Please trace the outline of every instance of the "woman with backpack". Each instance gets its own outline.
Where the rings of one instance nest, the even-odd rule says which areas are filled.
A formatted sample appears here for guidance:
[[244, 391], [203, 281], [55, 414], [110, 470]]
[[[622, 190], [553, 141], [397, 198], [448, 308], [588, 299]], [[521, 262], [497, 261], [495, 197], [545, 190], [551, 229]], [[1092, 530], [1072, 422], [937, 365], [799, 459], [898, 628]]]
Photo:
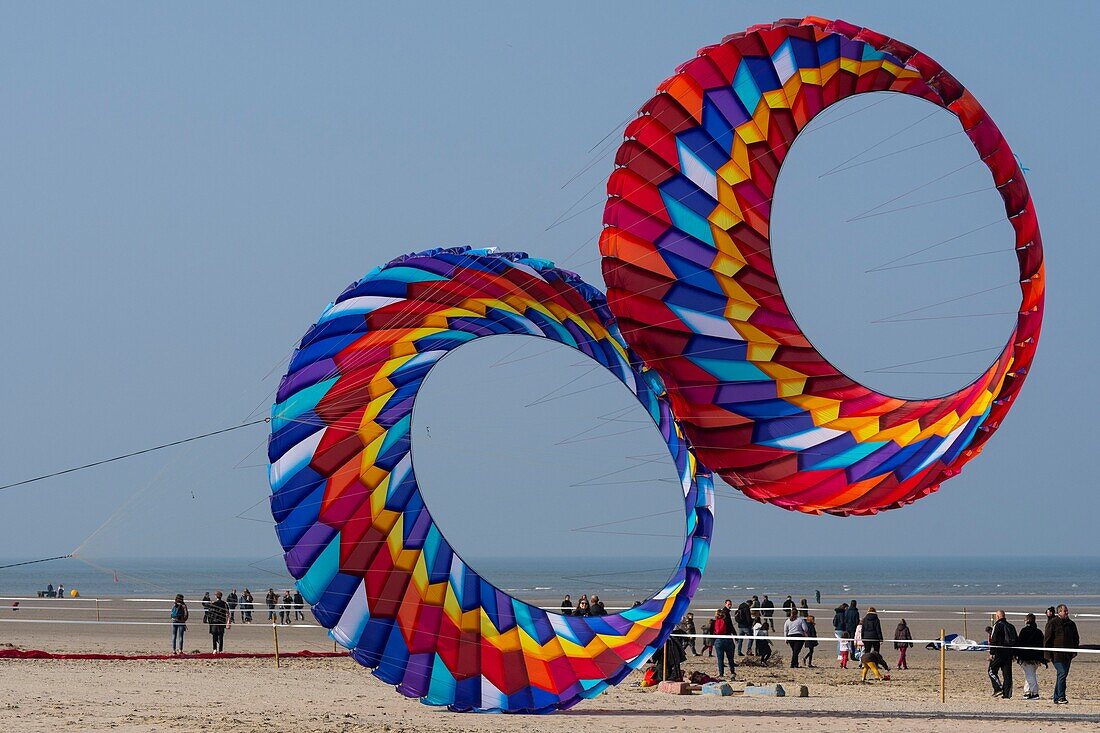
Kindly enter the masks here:
[[184, 654], [184, 637], [189, 613], [183, 594], [177, 594], [174, 600], [174, 604], [171, 610], [172, 632], [172, 649], [174, 655]]

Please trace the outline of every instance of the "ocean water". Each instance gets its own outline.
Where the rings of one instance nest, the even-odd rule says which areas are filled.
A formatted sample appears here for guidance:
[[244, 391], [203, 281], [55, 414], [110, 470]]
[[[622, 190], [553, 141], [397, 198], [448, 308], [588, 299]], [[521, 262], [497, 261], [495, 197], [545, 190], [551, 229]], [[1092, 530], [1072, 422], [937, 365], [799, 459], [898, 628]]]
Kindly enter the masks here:
[[[778, 605], [787, 594], [814, 602], [814, 592], [820, 590], [824, 604], [853, 597], [874, 602], [905, 601], [905, 605], [967, 605], [995, 599], [1002, 605], [1035, 608], [1063, 601], [1078, 609], [1100, 608], [1100, 557], [1056, 558], [907, 558], [862, 556], [795, 558], [780, 557], [712, 558], [696, 595], [696, 605], [768, 594]], [[252, 592], [292, 587], [280, 557], [259, 560], [250, 558], [178, 559], [95, 558], [92, 566], [75, 558], [0, 570], [0, 596], [28, 596], [52, 583], [79, 590], [86, 597], [167, 597], [179, 591], [193, 597], [207, 591], [251, 588]], [[621, 606], [645, 597], [663, 585], [672, 569], [667, 559], [639, 558], [609, 558], [598, 561], [564, 558], [474, 558], [470, 563], [487, 579], [515, 596], [540, 603], [556, 603], [562, 595], [599, 594], [608, 606]], [[21, 560], [14, 558], [0, 561], [0, 566]]]

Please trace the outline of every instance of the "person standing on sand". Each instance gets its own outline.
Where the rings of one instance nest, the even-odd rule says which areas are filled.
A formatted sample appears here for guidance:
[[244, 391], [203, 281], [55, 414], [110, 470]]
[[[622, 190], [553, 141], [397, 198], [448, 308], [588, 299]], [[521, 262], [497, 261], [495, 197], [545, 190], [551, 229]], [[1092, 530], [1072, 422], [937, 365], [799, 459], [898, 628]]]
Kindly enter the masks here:
[[758, 617], [758, 622], [754, 624], [753, 631], [755, 636], [757, 660], [761, 666], [766, 666], [771, 656], [772, 652], [770, 641], [768, 638], [768, 625], [767, 620], [762, 617]]
[[690, 638], [685, 639], [684, 647], [685, 653], [689, 646], [694, 656], [701, 656], [697, 650], [696, 639], [697, 629], [692, 612], [687, 612], [682, 623], [685, 633], [691, 635]]
[[899, 653], [897, 665], [897, 669], [908, 669], [906, 658], [907, 649], [913, 647], [911, 632], [904, 617], [900, 621], [896, 628], [894, 636], [894, 647]]
[[791, 610], [796, 608], [796, 606], [791, 596], [792, 595], [787, 595], [782, 605], [784, 617], [789, 617]]
[[847, 640], [845, 621], [845, 617], [848, 607], [848, 603], [843, 603], [834, 610], [833, 624], [834, 635], [837, 640], [837, 657], [839, 668], [846, 668], [849, 651], [849, 645]]
[[1012, 662], [1014, 654], [1011, 648], [1018, 645], [1018, 637], [1016, 629], [1007, 619], [1003, 610], [997, 610], [996, 619], [990, 635], [990, 645], [988, 673], [993, 689], [993, 696], [1009, 700], [1012, 696], [1013, 687], [1012, 674]]
[[205, 592], [201, 600], [201, 603], [204, 610], [202, 621], [205, 625], [210, 623], [210, 614], [211, 598], [209, 592]]
[[787, 642], [791, 649], [790, 668], [799, 668], [799, 657], [805, 642], [804, 637], [810, 635], [806, 620], [800, 616], [797, 609], [792, 606], [787, 620], [784, 625], [783, 635], [788, 638]]
[[254, 599], [248, 588], [245, 588], [241, 600], [241, 607], [242, 623], [251, 624], [254, 605]]
[[1057, 608], [1056, 615], [1047, 623], [1044, 635], [1044, 646], [1052, 651], [1046, 652], [1046, 656], [1053, 664], [1057, 673], [1053, 696], [1053, 702], [1057, 704], [1068, 704], [1066, 693], [1067, 678], [1072, 660], [1076, 657], [1076, 652], [1056, 651], [1060, 649], [1077, 649], [1080, 645], [1079, 635], [1075, 622], [1070, 619], [1067, 605], [1061, 603]]
[[236, 589], [234, 587], [226, 598], [226, 602], [229, 610], [229, 622], [231, 623], [235, 622], [235, 614], [239, 599]]
[[844, 622], [844, 630], [848, 639], [852, 639], [853, 643], [849, 645], [850, 656], [854, 657], [857, 650], [855, 644], [856, 632], [858, 627], [860, 626], [861, 618], [856, 600], [854, 598], [849, 604], [845, 611]]
[[282, 597], [280, 606], [281, 610], [282, 623], [289, 626], [292, 622], [292, 614], [293, 600], [288, 588]]
[[807, 651], [803, 661], [808, 668], [813, 668], [813, 653], [818, 643], [816, 639], [817, 633], [814, 615], [809, 615], [804, 619], [808, 630], [807, 637], [804, 648]]
[[224, 638], [225, 632], [229, 625], [229, 610], [228, 605], [222, 598], [222, 592], [218, 590], [215, 594], [215, 600], [209, 604], [208, 616], [209, 630], [212, 636], [213, 653], [218, 654], [224, 651]]
[[567, 616], [572, 615], [573, 604], [572, 604], [570, 595], [566, 594], [560, 605], [560, 611], [562, 615]]
[[1040, 698], [1037, 674], [1038, 665], [1041, 664], [1045, 667], [1048, 663], [1042, 650], [1045, 645], [1043, 634], [1037, 627], [1035, 614], [1028, 613], [1024, 625], [1019, 632], [1018, 645], [1015, 655], [1017, 661], [1023, 669], [1025, 676], [1024, 699], [1036, 699]]
[[597, 595], [593, 595], [590, 602], [590, 611], [592, 616], [604, 616], [608, 614], [603, 603]]
[[864, 617], [862, 623], [862, 640], [865, 649], [870, 651], [881, 652], [881, 644], [884, 638], [880, 620], [874, 607], [872, 605]]
[[59, 583], [57, 587], [57, 598], [65, 598], [65, 590], [64, 585]]
[[717, 610], [713, 623], [714, 645], [714, 651], [717, 658], [718, 678], [724, 677], [724, 661], [728, 661], [731, 679], [735, 677], [734, 641], [731, 637], [734, 632], [734, 623], [729, 609], [725, 607]]
[[702, 641], [702, 651], [709, 657], [714, 657], [714, 639], [712, 638], [714, 633], [714, 619], [709, 619], [702, 629], [703, 636]]
[[176, 594], [173, 607], [171, 611], [172, 631], [172, 651], [174, 655], [184, 653], [184, 637], [189, 613], [183, 594]]
[[769, 630], [774, 631], [773, 615], [774, 613], [774, 605], [766, 593], [761, 603], [761, 611], [763, 618], [768, 622]]
[[304, 607], [304, 599], [299, 590], [296, 589], [293, 597], [294, 609], [294, 620], [305, 620]]
[[269, 588], [265, 598], [265, 602], [268, 609], [268, 619], [273, 625], [276, 621], [276, 612], [275, 610], [277, 602], [277, 596], [273, 589]]
[[[746, 640], [740, 637], [752, 637], [752, 622], [750, 604], [746, 601], [742, 601], [737, 607], [733, 615], [737, 635], [736, 644], [736, 648], [737, 656], [744, 656], [743, 648], [743, 644]], [[753, 647], [752, 638], [747, 639], [747, 654], [753, 654]]]
[[804, 618], [808, 617], [809, 613], [808, 604], [807, 599], [803, 598], [800, 602], [799, 607], [800, 616]]

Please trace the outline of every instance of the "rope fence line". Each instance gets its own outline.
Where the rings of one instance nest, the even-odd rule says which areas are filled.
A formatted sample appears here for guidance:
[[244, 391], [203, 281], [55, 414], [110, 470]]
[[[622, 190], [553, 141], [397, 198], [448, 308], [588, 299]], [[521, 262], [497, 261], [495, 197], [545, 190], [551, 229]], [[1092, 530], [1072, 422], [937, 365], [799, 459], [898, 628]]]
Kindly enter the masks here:
[[[770, 635], [765, 636], [732, 634], [698, 634], [672, 633], [669, 638], [698, 639], [715, 639], [752, 640], [763, 639], [767, 641], [807, 641], [830, 642], [851, 644], [855, 641], [849, 638]], [[0, 623], [63, 624], [78, 625], [159, 626], [172, 626], [177, 622], [169, 621], [109, 621], [46, 619], [0, 619]], [[943, 644], [950, 651], [987, 651], [991, 649], [1005, 649], [1088, 654], [1100, 654], [1100, 648], [1025, 647], [1021, 646], [1000, 646], [978, 642], [965, 648], [954, 648], [951, 641]], [[233, 623], [233, 627], [247, 626], [254, 629], [285, 628], [301, 628], [318, 629], [325, 628], [317, 624], [294, 623], [290, 624], [272, 624], [263, 622], [251, 624]], [[941, 638], [931, 639], [908, 639], [903, 641], [915, 644], [941, 644]], [[893, 643], [893, 639], [879, 640], [883, 644]], [[198, 626], [209, 625], [188, 621]]]

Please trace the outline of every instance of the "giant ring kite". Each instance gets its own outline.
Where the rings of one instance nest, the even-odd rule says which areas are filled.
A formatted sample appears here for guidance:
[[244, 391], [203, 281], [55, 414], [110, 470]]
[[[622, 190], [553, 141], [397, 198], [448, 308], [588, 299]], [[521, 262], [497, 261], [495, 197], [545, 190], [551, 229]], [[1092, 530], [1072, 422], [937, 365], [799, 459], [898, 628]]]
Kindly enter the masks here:
[[[404, 695], [457, 710], [553, 712], [595, 696], [646, 662], [686, 611], [706, 563], [713, 522], [713, 488], [710, 473], [696, 461], [672, 416], [659, 376], [641, 366], [622, 341], [603, 295], [576, 275], [524, 254], [464, 248], [431, 250], [396, 259], [349, 286], [305, 334], [278, 389], [269, 444], [271, 504], [288, 569], [322, 625], [360, 662]], [[562, 616], [513, 598], [481, 578], [449, 545], [425, 506], [415, 474], [410, 434], [413, 405], [426, 374], [451, 350], [482, 336], [525, 333], [571, 346], [606, 367], [636, 395], [664, 437], [680, 477], [686, 514], [686, 544], [669, 582], [649, 600], [623, 613], [596, 617]]]
[[[1041, 238], [1026, 181], [1004, 137], [972, 94], [931, 58], [904, 43], [845, 22], [810, 17], [754, 27], [704, 48], [663, 83], [626, 130], [609, 184], [600, 248], [609, 304], [629, 345], [665, 379], [676, 413], [702, 462], [749, 496], [790, 509], [815, 513], [866, 514], [907, 504], [930, 493], [975, 457], [1008, 412], [1032, 364], [1041, 325], [1045, 282]], [[845, 97], [873, 91], [897, 92], [925, 99], [953, 113], [990, 172], [1014, 231], [1022, 297], [1013, 334], [993, 364], [970, 385], [938, 399], [904, 400], [873, 391], [843, 374], [817, 351], [795, 323], [779, 287], [769, 248], [770, 201], [784, 157], [800, 131], [820, 112]]]

